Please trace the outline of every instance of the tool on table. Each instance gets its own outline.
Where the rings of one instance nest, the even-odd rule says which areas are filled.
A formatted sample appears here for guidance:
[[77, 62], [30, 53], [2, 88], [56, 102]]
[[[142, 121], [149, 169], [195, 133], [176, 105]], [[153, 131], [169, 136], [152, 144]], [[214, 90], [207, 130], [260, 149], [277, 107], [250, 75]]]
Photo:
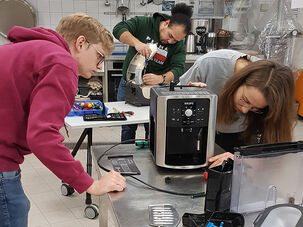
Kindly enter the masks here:
[[125, 115], [130, 116], [134, 115], [134, 112], [132, 111], [122, 111], [121, 113]]
[[113, 111], [117, 113], [120, 112], [117, 108], [113, 107]]
[[113, 109], [115, 112], [116, 113], [120, 113], [125, 115], [126, 116], [130, 116], [134, 115], [134, 112], [132, 111], [122, 111], [120, 112], [117, 108], [113, 107]]

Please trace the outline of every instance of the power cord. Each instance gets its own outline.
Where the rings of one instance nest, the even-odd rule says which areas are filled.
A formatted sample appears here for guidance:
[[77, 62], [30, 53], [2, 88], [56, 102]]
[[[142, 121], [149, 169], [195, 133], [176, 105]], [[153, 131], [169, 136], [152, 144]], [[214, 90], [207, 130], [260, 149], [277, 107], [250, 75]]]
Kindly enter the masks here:
[[[154, 190], [170, 194], [184, 196], [190, 196], [193, 198], [201, 197], [205, 197], [206, 195], [206, 193], [205, 192], [199, 193], [183, 193], [172, 191], [167, 190], [159, 188], [156, 187], [145, 182], [138, 178], [128, 174], [122, 174], [126, 177], [130, 177], [145, 185]], [[115, 144], [106, 150], [105, 151], [98, 159], [97, 162], [99, 167], [104, 170], [104, 171], [109, 172], [111, 171], [100, 164], [101, 159], [112, 149], [117, 146], [123, 144], [127, 144], [131, 142], [142, 141], [150, 141], [147, 139], [129, 139], [131, 140], [126, 140]]]

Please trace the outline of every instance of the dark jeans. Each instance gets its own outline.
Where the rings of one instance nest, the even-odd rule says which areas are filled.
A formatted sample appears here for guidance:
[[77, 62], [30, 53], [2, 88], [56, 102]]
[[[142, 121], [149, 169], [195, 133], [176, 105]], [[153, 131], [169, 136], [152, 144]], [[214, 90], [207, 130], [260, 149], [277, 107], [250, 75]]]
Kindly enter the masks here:
[[[123, 125], [122, 127], [121, 138], [121, 142], [127, 140], [135, 139], [136, 137], [136, 132], [138, 125], [136, 124], [132, 124], [130, 125]], [[121, 78], [118, 89], [117, 96], [117, 101], [124, 101], [125, 99], [125, 92], [126, 80], [123, 78]], [[144, 124], [145, 132], [145, 139], [147, 139], [149, 134], [149, 124], [147, 123]], [[133, 142], [128, 142], [131, 143], [135, 143]]]
[[26, 227], [28, 224], [28, 214], [30, 207], [30, 202], [26, 196], [23, 190], [20, 179], [20, 170], [16, 170], [18, 171], [0, 172], [0, 227]]
[[244, 143], [242, 135], [243, 134], [242, 132], [236, 133], [223, 133], [217, 132], [216, 135], [215, 140], [216, 144], [220, 146], [222, 148], [227, 152], [234, 153], [234, 147], [244, 146]]

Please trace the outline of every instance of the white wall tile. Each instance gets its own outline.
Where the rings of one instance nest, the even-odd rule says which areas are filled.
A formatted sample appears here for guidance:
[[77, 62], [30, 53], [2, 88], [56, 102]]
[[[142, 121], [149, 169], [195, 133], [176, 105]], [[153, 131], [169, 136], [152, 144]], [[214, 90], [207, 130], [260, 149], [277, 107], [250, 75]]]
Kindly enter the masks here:
[[[116, 15], [111, 15], [110, 18], [110, 23], [112, 28], [117, 24], [122, 21], [122, 15], [120, 14]], [[127, 18], [128, 20], [128, 17]]]
[[68, 16], [74, 13], [72, 12], [63, 12], [62, 15], [62, 17]]
[[72, 0], [63, 0], [62, 3], [62, 11], [65, 12], [70, 12], [70, 13], [74, 12], [74, 1]]
[[104, 25], [107, 24], [105, 25], [110, 25], [110, 16], [106, 15], [102, 15], [101, 18], [99, 13], [99, 18], [98, 19], [100, 22], [101, 23]]
[[86, 8], [86, 1], [77, 1], [75, 0], [74, 3], [74, 8], [75, 12], [81, 12], [86, 13], [87, 9]]
[[[97, 1], [91, 1], [87, 0], [86, 2], [87, 12], [90, 13], [98, 13], [99, 11], [99, 2]], [[100, 3], [101, 5], [101, 2]]]
[[157, 12], [161, 11], [162, 7], [161, 5], [149, 4], [146, 10], [147, 13], [152, 14], [156, 12]]
[[57, 26], [58, 25], [53, 25], [55, 24], [51, 25], [47, 28], [53, 30], [55, 31]]
[[111, 11], [111, 7], [109, 6], [105, 6], [101, 1], [99, 4], [99, 14], [103, 14], [105, 12], [110, 12]]
[[[113, 27], [122, 20], [122, 16], [120, 12], [118, 13], [116, 12], [117, 2], [116, 0], [109, 0], [111, 6], [106, 6], [105, 3], [106, 0], [28, 0], [28, 1], [36, 11], [37, 19], [37, 26], [41, 26], [49, 28], [55, 27], [61, 18], [70, 14], [78, 12], [82, 12], [94, 17], [100, 21], [106, 28], [112, 32]], [[156, 5], [152, 3], [144, 6], [140, 4], [142, 0], [129, 0], [130, 4], [129, 3], [130, 12], [126, 19], [128, 19], [137, 15], [144, 16], [148, 13], [151, 15], [155, 12], [161, 12], [162, 5]], [[177, 3], [185, 0], [176, 0], [176, 4]], [[147, 3], [147, 0], [143, 1]], [[168, 11], [163, 13], [169, 13]]]
[[110, 24], [104, 24], [101, 20], [100, 22], [111, 34], [112, 32], [112, 26], [111, 28]]
[[42, 26], [42, 27], [46, 25], [46, 26], [50, 26], [50, 13], [48, 12], [40, 12], [42, 13], [38, 13], [38, 17], [36, 18], [38, 18], [37, 23], [38, 26]]
[[50, 10], [50, 4], [49, 0], [38, 0], [37, 3], [37, 9], [39, 13], [42, 12], [49, 12]]
[[111, 0], [110, 3], [110, 12], [116, 12], [117, 4], [115, 0]]
[[61, 2], [63, 1], [60, 0], [50, 0], [50, 12], [62, 12], [62, 6]]
[[98, 20], [98, 13], [89, 13], [89, 12], [86, 14]]
[[51, 25], [53, 25], [57, 26], [62, 17], [62, 13], [50, 13], [50, 19]]

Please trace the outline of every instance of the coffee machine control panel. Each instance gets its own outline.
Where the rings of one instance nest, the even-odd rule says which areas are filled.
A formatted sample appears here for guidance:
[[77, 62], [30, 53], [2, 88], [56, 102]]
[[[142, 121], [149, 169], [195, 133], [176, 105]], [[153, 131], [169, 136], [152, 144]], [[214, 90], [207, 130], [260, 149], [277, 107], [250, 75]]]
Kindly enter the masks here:
[[208, 118], [210, 101], [206, 98], [207, 99], [169, 99], [167, 102], [167, 126], [174, 127], [199, 127], [208, 125]]

